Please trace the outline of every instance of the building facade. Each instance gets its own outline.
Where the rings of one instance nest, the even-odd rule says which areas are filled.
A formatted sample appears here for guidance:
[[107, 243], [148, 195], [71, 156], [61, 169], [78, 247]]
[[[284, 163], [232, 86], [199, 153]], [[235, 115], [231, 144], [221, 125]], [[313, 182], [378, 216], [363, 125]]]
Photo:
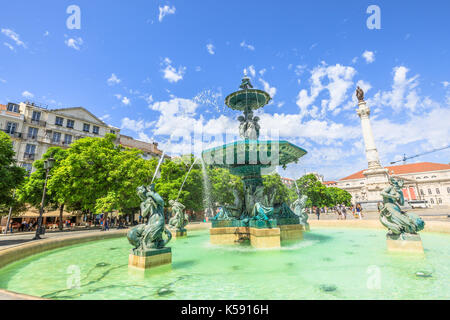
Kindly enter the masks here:
[[70, 146], [73, 142], [81, 138], [88, 137], [103, 137], [110, 132], [120, 137], [120, 129], [107, 124], [82, 107], [58, 109], [51, 110], [38, 106], [33, 103], [24, 102], [19, 104], [9, 103], [6, 105], [0, 105], [0, 129], [10, 135], [18, 164], [26, 169], [30, 172], [33, 170], [32, 163], [36, 160], [41, 159], [48, 149], [55, 146], [66, 148]]
[[[403, 179], [405, 183], [403, 190], [405, 200], [426, 200], [431, 207], [446, 206], [450, 206], [450, 164], [443, 164], [427, 162], [417, 163], [385, 167], [390, 175]], [[364, 202], [370, 201], [367, 190], [366, 183], [366, 178], [363, 170], [337, 181], [337, 186], [342, 189], [347, 190], [352, 196], [353, 203]]]
[[[143, 158], [147, 160], [149, 160], [153, 158], [161, 158], [163, 153], [162, 151], [158, 149], [158, 143], [154, 142], [150, 143], [138, 140], [136, 140], [131, 137], [124, 135], [120, 135], [120, 138], [119, 143], [123, 146], [125, 147], [138, 149], [142, 151], [143, 153]], [[166, 154], [164, 158], [169, 158]]]

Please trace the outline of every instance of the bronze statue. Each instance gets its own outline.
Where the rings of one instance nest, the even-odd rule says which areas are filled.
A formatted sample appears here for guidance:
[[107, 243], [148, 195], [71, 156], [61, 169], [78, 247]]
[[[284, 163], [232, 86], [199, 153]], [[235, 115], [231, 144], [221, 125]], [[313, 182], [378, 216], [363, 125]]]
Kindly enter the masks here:
[[356, 95], [358, 99], [359, 102], [363, 102], [364, 100], [364, 91], [358, 86], [356, 91]]
[[185, 211], [185, 206], [181, 203], [177, 201], [173, 200], [170, 200], [169, 203], [174, 213], [174, 215], [169, 221], [169, 225], [181, 231], [185, 231], [184, 227], [189, 223], [188, 217], [186, 213], [185, 215], [184, 209]]
[[383, 198], [383, 204], [380, 208], [380, 221], [389, 231], [387, 236], [398, 236], [403, 240], [407, 234], [415, 234], [419, 231], [423, 230], [425, 223], [419, 216], [413, 213], [408, 213], [401, 210], [400, 206], [404, 206], [404, 198], [402, 190], [404, 184], [403, 180], [392, 177], [389, 180], [390, 186], [384, 189], [381, 194]]
[[[142, 202], [140, 206], [141, 208], [141, 213], [144, 218], [148, 218], [147, 224], [142, 224], [135, 227], [128, 232], [127, 237], [129, 241], [134, 247], [134, 251], [145, 251], [151, 249], [162, 249], [172, 238], [170, 231], [165, 228], [164, 209], [164, 201], [160, 195], [155, 192], [155, 184], [151, 184], [150, 186], [141, 186], [137, 188], [137, 193]], [[163, 238], [163, 232], [167, 237], [166, 241]]]

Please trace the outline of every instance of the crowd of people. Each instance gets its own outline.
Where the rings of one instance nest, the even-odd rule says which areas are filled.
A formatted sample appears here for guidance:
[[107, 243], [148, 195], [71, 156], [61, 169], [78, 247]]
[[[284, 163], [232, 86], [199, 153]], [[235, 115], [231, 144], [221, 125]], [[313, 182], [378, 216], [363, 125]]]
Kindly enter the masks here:
[[342, 204], [332, 207], [323, 207], [313, 206], [310, 210], [310, 214], [315, 214], [319, 221], [322, 213], [327, 215], [332, 214], [337, 214], [337, 220], [346, 220], [349, 213], [351, 213], [355, 219], [361, 219], [364, 217], [363, 213], [363, 209], [360, 204], [357, 204], [349, 207]]

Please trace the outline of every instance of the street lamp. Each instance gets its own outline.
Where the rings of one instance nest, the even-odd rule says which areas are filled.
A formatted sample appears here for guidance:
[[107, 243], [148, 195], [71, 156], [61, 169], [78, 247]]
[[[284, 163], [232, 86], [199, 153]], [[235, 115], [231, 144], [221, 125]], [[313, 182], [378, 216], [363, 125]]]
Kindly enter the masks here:
[[48, 182], [49, 173], [50, 169], [54, 166], [55, 161], [52, 156], [50, 158], [44, 161], [44, 168], [46, 171], [46, 175], [43, 192], [42, 200], [41, 204], [39, 217], [38, 221], [38, 225], [36, 231], [35, 238], [34, 236], [33, 240], [37, 240], [41, 239], [40, 236], [42, 229], [41, 231], [42, 226], [42, 222], [44, 207], [46, 194], [47, 180]]

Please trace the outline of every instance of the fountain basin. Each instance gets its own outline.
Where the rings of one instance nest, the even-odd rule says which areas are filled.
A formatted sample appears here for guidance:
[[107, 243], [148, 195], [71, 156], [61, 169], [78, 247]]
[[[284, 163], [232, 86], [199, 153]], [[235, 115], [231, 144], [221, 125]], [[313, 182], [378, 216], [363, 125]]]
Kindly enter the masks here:
[[[143, 277], [129, 272], [128, 265], [129, 244], [125, 237], [85, 243], [41, 253], [16, 262], [0, 270], [0, 287], [11, 291], [58, 300], [131, 299], [163, 300], [170, 299], [191, 299], [195, 300], [214, 299], [236, 300], [241, 299], [306, 299], [317, 300], [340, 299], [450, 299], [450, 293], [450, 234], [421, 233], [426, 257], [412, 257], [408, 255], [387, 253], [385, 242], [386, 230], [339, 228], [316, 229], [304, 234], [304, 242], [292, 244], [282, 244], [281, 248], [258, 250], [247, 245], [233, 246], [218, 246], [209, 244], [209, 230], [191, 231], [188, 239], [171, 243], [173, 254], [172, 268]], [[68, 288], [68, 278], [72, 277], [69, 266], [77, 266], [80, 271], [80, 288]], [[418, 272], [432, 273], [429, 277], [416, 276]], [[380, 274], [380, 282], [370, 281], [376, 274]]]

